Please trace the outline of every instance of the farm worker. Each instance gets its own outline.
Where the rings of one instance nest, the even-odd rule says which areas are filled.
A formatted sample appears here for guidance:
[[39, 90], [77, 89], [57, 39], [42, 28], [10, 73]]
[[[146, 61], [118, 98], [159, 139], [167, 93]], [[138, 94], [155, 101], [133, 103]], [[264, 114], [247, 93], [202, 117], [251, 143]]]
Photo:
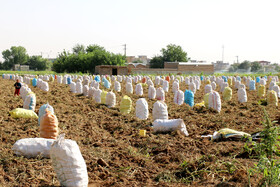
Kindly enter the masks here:
[[17, 95], [19, 96], [20, 92], [21, 84], [19, 81], [19, 80], [18, 78], [15, 84], [14, 83], [15, 91], [14, 96]]

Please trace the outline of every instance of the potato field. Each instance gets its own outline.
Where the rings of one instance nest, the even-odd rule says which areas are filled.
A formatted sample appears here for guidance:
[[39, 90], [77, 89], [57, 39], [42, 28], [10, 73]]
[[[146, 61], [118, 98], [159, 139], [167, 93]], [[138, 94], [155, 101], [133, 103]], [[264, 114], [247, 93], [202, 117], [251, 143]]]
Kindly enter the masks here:
[[[262, 176], [256, 173], [249, 176], [249, 170], [259, 161], [250, 155], [245, 148], [246, 140], [223, 139], [218, 141], [214, 141], [202, 135], [213, 135], [214, 132], [224, 128], [229, 128], [251, 134], [263, 130], [264, 108], [272, 121], [277, 121], [275, 125], [279, 125], [279, 106], [268, 103], [267, 96], [272, 80], [277, 87], [278, 77], [266, 77], [265, 88], [266, 92], [265, 96], [258, 96], [258, 87], [260, 83], [256, 82], [256, 77], [251, 78], [255, 83], [256, 90], [250, 90], [247, 78], [240, 75], [240, 83], [244, 84], [248, 101], [241, 103], [238, 99], [238, 90], [235, 86], [236, 76], [227, 76], [223, 77], [178, 75], [170, 76], [169, 88], [165, 95], [164, 103], [167, 105], [168, 119], [182, 119], [185, 125], [189, 135], [185, 135], [176, 130], [169, 132], [154, 132], [153, 125], [153, 106], [158, 100], [148, 98], [148, 80], [153, 83], [155, 89], [161, 87], [166, 77], [150, 75], [142, 76], [130, 76], [133, 88], [133, 93], [127, 93], [126, 87], [127, 77], [100, 76], [99, 89], [115, 93], [116, 104], [112, 107], [96, 102], [93, 96], [89, 97], [82, 93], [72, 93], [69, 82], [63, 80], [71, 76], [71, 82], [80, 82], [83, 86], [87, 84], [89, 88], [96, 76], [81, 76], [73, 75], [55, 76], [48, 75], [51, 79], [40, 76], [35, 78], [44, 80], [48, 86], [48, 90], [32, 86], [31, 81], [36, 77], [29, 75], [24, 75], [29, 78], [20, 82], [27, 85], [36, 96], [35, 114], [38, 114], [40, 106], [47, 103], [52, 106], [58, 121], [59, 134], [65, 133], [65, 138], [76, 141], [86, 164], [89, 186], [248, 186], [250, 181], [251, 186], [256, 186], [261, 183]], [[40, 155], [32, 158], [16, 155], [12, 149], [17, 140], [25, 138], [40, 138], [40, 129], [37, 119], [13, 118], [9, 113], [12, 109], [23, 108], [24, 100], [19, 96], [14, 96], [14, 84], [17, 77], [13, 76], [12, 80], [3, 76], [0, 79], [0, 178], [0, 186], [57, 186], [61, 185], [53, 166], [51, 158], [45, 158]], [[200, 87], [194, 94], [194, 106], [190, 106], [184, 102], [181, 106], [174, 102], [173, 82], [177, 82], [181, 91], [189, 90], [191, 80], [199, 80]], [[221, 108], [220, 112], [204, 106], [205, 86], [213, 82], [217, 83], [215, 90], [219, 93], [221, 101]], [[149, 115], [147, 119], [139, 119], [136, 115], [136, 103], [139, 98], [145, 98], [148, 104], [148, 111]], [[132, 110], [127, 114], [120, 113], [120, 105], [122, 98], [126, 95], [132, 99]], [[232, 89], [232, 98], [225, 102], [220, 86], [231, 78], [232, 84], [226, 85]], [[143, 82], [143, 96], [135, 94], [136, 85]], [[115, 81], [119, 81], [121, 88], [120, 93], [114, 90]], [[139, 136], [139, 130], [146, 130], [146, 136]], [[104, 79], [110, 83], [109, 88], [105, 87]], [[27, 80], [29, 84], [23, 83]], [[189, 78], [188, 83], [185, 77]], [[59, 77], [63, 82], [58, 81]], [[219, 83], [222, 79], [225, 82]]]

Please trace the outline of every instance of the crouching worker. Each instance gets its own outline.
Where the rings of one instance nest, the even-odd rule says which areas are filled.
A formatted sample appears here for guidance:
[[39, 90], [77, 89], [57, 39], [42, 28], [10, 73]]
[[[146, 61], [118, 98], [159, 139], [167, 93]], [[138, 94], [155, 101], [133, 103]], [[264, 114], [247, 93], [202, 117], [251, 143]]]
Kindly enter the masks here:
[[19, 97], [20, 92], [21, 84], [17, 78], [17, 80], [15, 84], [14, 83], [15, 91], [14, 96], [18, 95]]

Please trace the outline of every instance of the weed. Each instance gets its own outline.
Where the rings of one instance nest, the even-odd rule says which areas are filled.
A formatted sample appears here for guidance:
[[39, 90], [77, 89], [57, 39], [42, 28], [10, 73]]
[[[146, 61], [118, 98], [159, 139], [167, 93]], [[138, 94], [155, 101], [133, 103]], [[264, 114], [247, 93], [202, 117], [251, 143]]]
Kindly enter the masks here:
[[262, 179], [260, 183], [261, 186], [268, 186], [280, 184], [280, 164], [279, 157], [278, 157], [280, 154], [279, 149], [280, 143], [279, 138], [280, 138], [279, 134], [280, 130], [279, 127], [275, 126], [274, 127], [275, 121], [272, 122], [269, 117], [265, 109], [264, 110], [264, 121], [261, 123], [264, 125], [264, 129], [259, 136], [263, 137], [259, 143], [257, 142], [252, 142], [252, 148], [250, 148], [246, 143], [245, 148], [250, 152], [255, 151], [258, 159], [259, 159], [258, 163], [257, 164], [256, 163], [254, 168], [249, 168], [250, 175], [253, 173], [261, 173], [263, 178]]

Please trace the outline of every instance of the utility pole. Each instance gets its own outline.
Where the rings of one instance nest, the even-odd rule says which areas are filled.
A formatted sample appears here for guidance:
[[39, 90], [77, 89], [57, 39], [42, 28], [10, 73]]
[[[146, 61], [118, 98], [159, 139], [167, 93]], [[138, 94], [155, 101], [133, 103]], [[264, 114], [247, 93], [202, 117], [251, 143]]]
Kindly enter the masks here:
[[126, 44], [122, 45], [124, 46], [124, 54], [126, 57]]
[[237, 60], [237, 63], [239, 63], [238, 58], [238, 56], [236, 56]]
[[222, 63], [224, 63], [224, 45], [222, 45]]

